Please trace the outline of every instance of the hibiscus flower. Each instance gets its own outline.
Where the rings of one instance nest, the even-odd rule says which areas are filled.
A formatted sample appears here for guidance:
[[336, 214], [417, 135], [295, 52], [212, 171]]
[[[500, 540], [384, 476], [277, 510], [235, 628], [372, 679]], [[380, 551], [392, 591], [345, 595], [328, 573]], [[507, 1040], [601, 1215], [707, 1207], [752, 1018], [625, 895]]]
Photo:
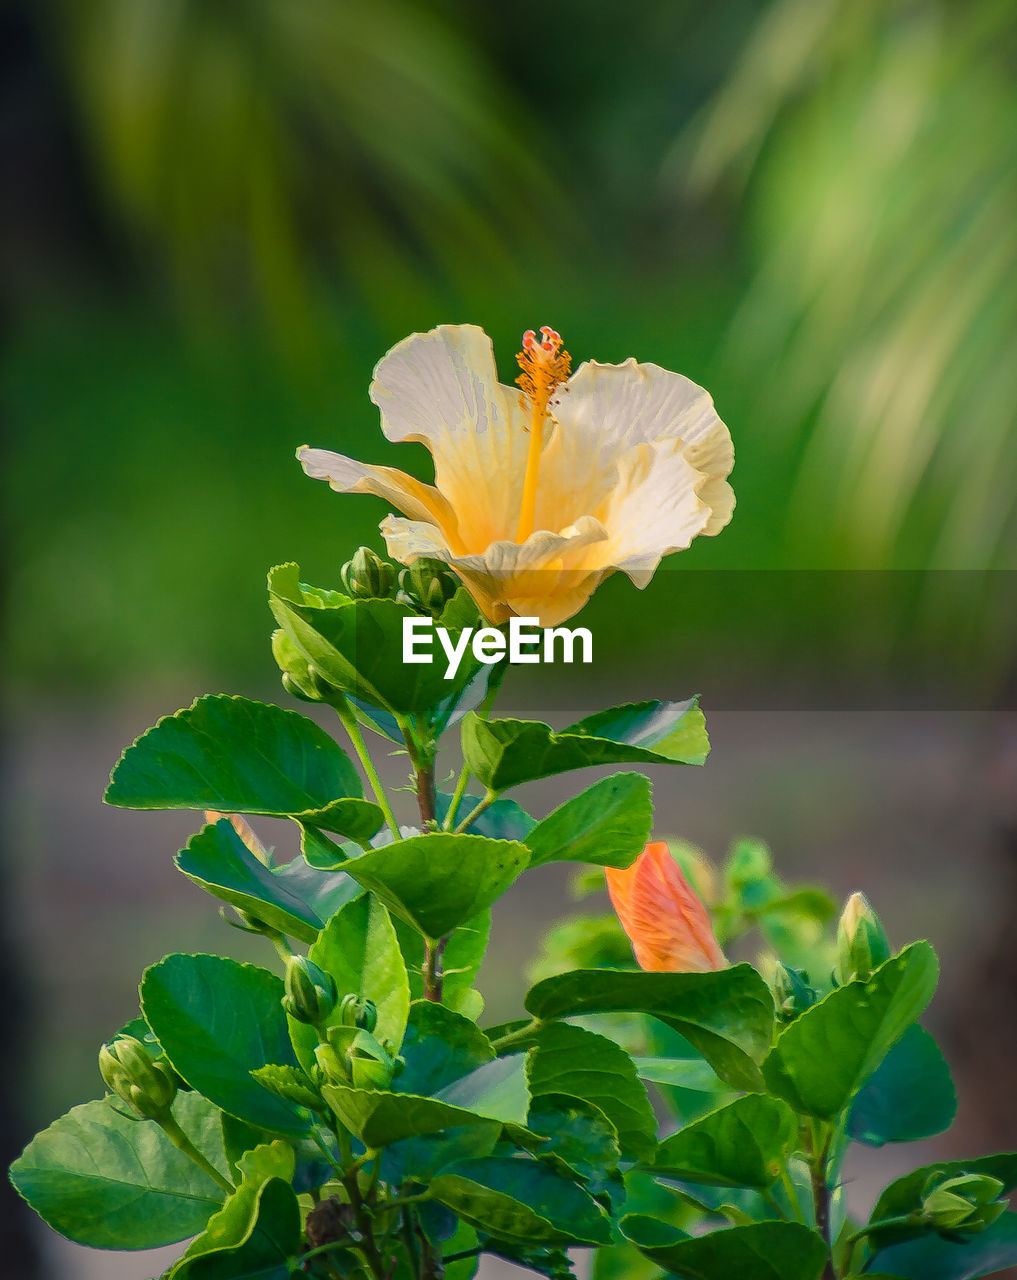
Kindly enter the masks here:
[[622, 570], [637, 587], [646, 587], [663, 556], [686, 549], [696, 536], [717, 534], [731, 518], [735, 498], [726, 480], [733, 464], [732, 441], [707, 392], [684, 376], [630, 358], [618, 366], [589, 361], [570, 374], [571, 361], [559, 335], [549, 328], [524, 334], [517, 388], [499, 383], [491, 341], [477, 325], [443, 325], [399, 342], [378, 364], [369, 395], [381, 412], [381, 427], [388, 440], [423, 442], [435, 462], [433, 486], [391, 467], [369, 465], [324, 449], [302, 447], [297, 455], [309, 477], [326, 480], [339, 493], [375, 493], [403, 514], [389, 516], [380, 524], [390, 555], [406, 565], [423, 556], [443, 561], [460, 577], [486, 618], [497, 625], [516, 613], [552, 627], [576, 614], [607, 575]]

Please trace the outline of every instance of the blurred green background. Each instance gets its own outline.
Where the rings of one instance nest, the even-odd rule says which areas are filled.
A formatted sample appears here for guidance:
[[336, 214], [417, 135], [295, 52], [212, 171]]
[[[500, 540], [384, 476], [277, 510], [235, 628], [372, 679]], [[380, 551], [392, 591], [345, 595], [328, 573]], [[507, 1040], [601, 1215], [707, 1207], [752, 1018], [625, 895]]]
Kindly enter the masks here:
[[[662, 823], [721, 849], [742, 826], [769, 839], [800, 873], [885, 893], [889, 923], [927, 933], [968, 969], [953, 980], [959, 1008], [1001, 967], [993, 931], [1017, 895], [1000, 887], [1017, 843], [1017, 748], [1012, 712], [1017, 521], [1017, 14], [1002, 0], [651, 0], [627, 9], [591, 0], [521, 6], [423, 0], [11, 0], [0, 10], [2, 207], [5, 621], [2, 636], [11, 943], [28, 969], [35, 1087], [8, 1128], [23, 1129], [96, 1090], [91, 1054], [130, 1002], [137, 969], [169, 948], [229, 946], [168, 866], [185, 826], [100, 812], [101, 781], [123, 743], [206, 688], [277, 698], [263, 585], [268, 565], [296, 558], [309, 580], [329, 585], [358, 541], [379, 545], [380, 501], [341, 498], [303, 478], [292, 451], [305, 442], [428, 473], [422, 449], [385, 443], [366, 392], [374, 362], [398, 339], [439, 322], [478, 322], [492, 335], [506, 380], [522, 329], [548, 322], [562, 331], [575, 358], [655, 360], [708, 386], [736, 441], [738, 510], [731, 528], [674, 559], [640, 598], [624, 580], [608, 583], [585, 614], [604, 660], [593, 683], [530, 693], [559, 707], [700, 690], [725, 710], [702, 787], [661, 781]], [[563, 904], [562, 884], [548, 884], [545, 917], [510, 905], [505, 965]], [[968, 1045], [971, 1076], [990, 1092], [1015, 1047], [1002, 1038], [989, 1065]], [[62, 1254], [49, 1275], [87, 1275]]]

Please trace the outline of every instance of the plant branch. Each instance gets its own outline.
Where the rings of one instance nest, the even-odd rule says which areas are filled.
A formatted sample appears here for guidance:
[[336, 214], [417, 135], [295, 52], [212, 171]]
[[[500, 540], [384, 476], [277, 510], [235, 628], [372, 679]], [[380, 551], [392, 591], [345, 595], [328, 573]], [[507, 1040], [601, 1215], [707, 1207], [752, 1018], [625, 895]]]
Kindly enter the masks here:
[[443, 979], [442, 960], [447, 941], [447, 937], [436, 941], [425, 939], [425, 955], [422, 967], [422, 973], [424, 985], [424, 995], [426, 999], [436, 1003], [441, 1003], [443, 992]]
[[423, 830], [433, 829], [437, 826], [435, 773], [433, 761], [415, 766], [416, 791], [417, 799]]
[[821, 1280], [836, 1280], [832, 1259], [832, 1251], [830, 1209], [830, 1193], [827, 1174], [827, 1163], [832, 1134], [828, 1127], [822, 1137], [820, 1127], [813, 1122], [811, 1129], [810, 1174], [817, 1232], [822, 1236], [827, 1248], [827, 1259]]

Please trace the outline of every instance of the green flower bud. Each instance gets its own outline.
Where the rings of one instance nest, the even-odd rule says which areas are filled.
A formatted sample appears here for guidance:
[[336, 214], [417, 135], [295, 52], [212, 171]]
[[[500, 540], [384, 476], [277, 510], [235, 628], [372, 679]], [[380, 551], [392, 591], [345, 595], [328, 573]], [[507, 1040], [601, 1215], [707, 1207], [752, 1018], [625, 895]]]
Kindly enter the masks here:
[[975, 1174], [964, 1174], [936, 1181], [939, 1175], [932, 1175], [922, 1195], [922, 1217], [943, 1234], [968, 1236], [979, 1233], [996, 1221], [1006, 1209], [1008, 1201], [1000, 1198], [1005, 1186], [1000, 1180], [987, 1175]]
[[425, 610], [436, 617], [440, 615], [446, 604], [454, 595], [458, 587], [458, 581], [442, 562], [421, 556], [399, 574], [399, 591], [396, 598], [401, 602]]
[[332, 977], [304, 956], [290, 956], [286, 971], [285, 982], [286, 993], [282, 1001], [285, 1012], [298, 1021], [315, 1026], [322, 1026], [335, 1006], [337, 995], [336, 985]]
[[321, 698], [306, 691], [297, 684], [292, 675], [288, 672], [283, 672], [281, 678], [281, 682], [284, 689], [287, 693], [296, 698], [303, 701], [314, 702], [320, 702]]
[[808, 976], [804, 971], [788, 967], [778, 960], [774, 966], [770, 984], [774, 994], [775, 1005], [778, 1017], [783, 1021], [791, 1021], [811, 1006], [816, 1003], [818, 992], [808, 984]]
[[108, 1089], [126, 1102], [143, 1118], [158, 1119], [168, 1113], [177, 1091], [177, 1080], [172, 1068], [162, 1059], [154, 1060], [143, 1043], [132, 1036], [121, 1036], [102, 1047], [99, 1056], [99, 1071]]
[[324, 1084], [332, 1083], [337, 1084], [348, 1084], [350, 1078], [342, 1057], [331, 1044], [318, 1044], [314, 1051], [315, 1059], [317, 1068], [314, 1083], [319, 1087]]
[[867, 979], [875, 969], [891, 957], [891, 949], [881, 922], [862, 893], [855, 892], [847, 900], [838, 927], [838, 958], [835, 975], [838, 984], [843, 985], [856, 978]]
[[762, 841], [754, 839], [741, 839], [735, 845], [730, 854], [725, 873], [728, 883], [735, 888], [742, 888], [754, 884], [768, 876], [772, 869], [772, 857], [769, 849]]
[[352, 1082], [355, 1087], [363, 1089], [387, 1089], [401, 1068], [383, 1045], [367, 1031], [359, 1031], [347, 1054]]
[[387, 598], [390, 594], [395, 582], [395, 570], [393, 565], [383, 560], [369, 548], [362, 546], [349, 561], [344, 564], [341, 571], [341, 579], [349, 595], [356, 599]]
[[369, 1032], [373, 1032], [377, 1025], [378, 1016], [376, 1006], [373, 1001], [365, 997], [361, 997], [355, 993], [351, 993], [343, 997], [339, 1007], [339, 1019], [343, 1026], [360, 1028]]

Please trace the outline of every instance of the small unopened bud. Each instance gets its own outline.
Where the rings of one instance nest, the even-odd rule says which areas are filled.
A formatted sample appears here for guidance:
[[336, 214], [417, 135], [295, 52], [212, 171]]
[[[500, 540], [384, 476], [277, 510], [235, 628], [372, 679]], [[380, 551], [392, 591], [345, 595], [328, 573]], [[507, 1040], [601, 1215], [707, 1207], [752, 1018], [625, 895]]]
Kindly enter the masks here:
[[377, 1025], [378, 1017], [376, 1005], [371, 999], [351, 993], [343, 997], [339, 1007], [339, 1020], [345, 1027], [355, 1027], [372, 1033]]
[[383, 560], [369, 548], [361, 547], [350, 560], [343, 565], [341, 572], [341, 579], [349, 595], [357, 599], [388, 598], [395, 583], [395, 570], [393, 565]]
[[127, 1103], [143, 1118], [156, 1119], [167, 1115], [177, 1091], [177, 1078], [171, 1066], [162, 1059], [154, 1060], [143, 1043], [132, 1036], [122, 1036], [103, 1046], [99, 1055], [99, 1071], [108, 1089]]
[[771, 982], [777, 1015], [782, 1021], [791, 1021], [813, 1005], [817, 998], [817, 991], [809, 985], [808, 976], [804, 971], [792, 968], [777, 960], [774, 966]]
[[725, 872], [728, 883], [735, 888], [744, 888], [757, 883], [769, 875], [772, 869], [772, 857], [769, 849], [762, 841], [754, 839], [742, 839], [737, 842], [731, 852]]
[[336, 984], [329, 974], [304, 956], [291, 956], [286, 968], [285, 985], [286, 993], [282, 1001], [285, 1012], [298, 1021], [315, 1026], [322, 1025], [334, 1008], [337, 996]]
[[838, 926], [838, 959], [835, 974], [838, 983], [843, 985], [856, 978], [867, 979], [873, 971], [890, 958], [891, 949], [881, 922], [862, 893], [855, 892], [847, 901]]
[[1005, 1185], [997, 1178], [980, 1174], [963, 1174], [937, 1181], [935, 1174], [926, 1186], [922, 1201], [922, 1217], [931, 1225], [944, 1234], [966, 1236], [980, 1233], [997, 1220], [1007, 1207], [1007, 1199], [1000, 1199]]
[[387, 1089], [395, 1076], [399, 1074], [403, 1066], [402, 1060], [394, 1058], [385, 1047], [367, 1031], [359, 1031], [347, 1053], [351, 1078], [355, 1087], [363, 1089]]
[[281, 678], [281, 682], [284, 689], [287, 693], [296, 698], [303, 701], [314, 702], [320, 702], [322, 699], [315, 694], [313, 695], [297, 684], [293, 676], [288, 672], [283, 672]]
[[427, 611], [437, 618], [457, 590], [458, 584], [454, 576], [441, 561], [421, 556], [399, 574], [399, 591], [396, 598], [401, 602]]

